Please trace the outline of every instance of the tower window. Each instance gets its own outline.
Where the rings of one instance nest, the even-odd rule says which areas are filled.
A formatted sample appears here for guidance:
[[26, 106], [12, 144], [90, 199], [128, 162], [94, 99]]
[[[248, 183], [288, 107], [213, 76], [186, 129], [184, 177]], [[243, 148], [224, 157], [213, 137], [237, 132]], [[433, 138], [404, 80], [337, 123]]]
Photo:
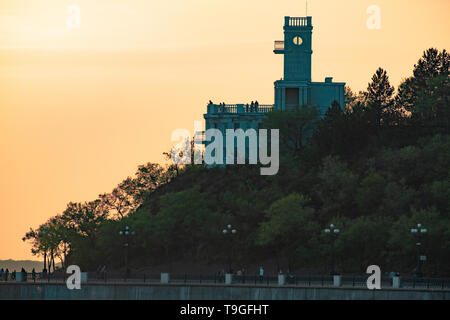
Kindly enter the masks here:
[[293, 38], [293, 43], [296, 45], [300, 46], [303, 42], [302, 38], [299, 36], [297, 36]]

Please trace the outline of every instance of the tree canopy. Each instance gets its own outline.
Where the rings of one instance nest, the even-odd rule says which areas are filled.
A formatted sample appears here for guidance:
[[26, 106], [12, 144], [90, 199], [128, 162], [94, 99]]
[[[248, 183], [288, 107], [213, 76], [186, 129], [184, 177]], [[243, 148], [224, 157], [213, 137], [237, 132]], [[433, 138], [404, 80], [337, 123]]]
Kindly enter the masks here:
[[[86, 269], [94, 269], [101, 263], [117, 269], [123, 268], [123, 240], [117, 234], [126, 224], [136, 231], [130, 247], [130, 259], [135, 268], [171, 261], [194, 261], [199, 264], [226, 263], [228, 249], [232, 246], [236, 265], [251, 266], [260, 261], [270, 260], [280, 268], [325, 271], [331, 251], [336, 251], [338, 267], [342, 272], [363, 272], [369, 264], [379, 264], [382, 270], [412, 272], [417, 260], [416, 242], [409, 229], [421, 222], [428, 230], [422, 250], [429, 257], [424, 270], [431, 275], [450, 275], [450, 115], [449, 54], [432, 48], [426, 51], [413, 68], [413, 75], [402, 82], [396, 92], [383, 68], [376, 70], [366, 91], [355, 94], [350, 88], [346, 88], [346, 106], [334, 102], [322, 118], [315, 106], [306, 105], [292, 111], [274, 111], [268, 114], [260, 127], [280, 130], [280, 170], [276, 176], [260, 176], [257, 166], [245, 165], [208, 168], [202, 165], [177, 166], [148, 163], [139, 167], [133, 177], [127, 177], [110, 192], [84, 203], [69, 203], [66, 209], [24, 236], [24, 241], [30, 241], [32, 253], [38, 255], [46, 254], [49, 263], [58, 257], [64, 264], [75, 263]], [[341, 232], [333, 244], [323, 231], [331, 223], [340, 228]], [[230, 222], [238, 231], [232, 242], [227, 241], [221, 231]]]

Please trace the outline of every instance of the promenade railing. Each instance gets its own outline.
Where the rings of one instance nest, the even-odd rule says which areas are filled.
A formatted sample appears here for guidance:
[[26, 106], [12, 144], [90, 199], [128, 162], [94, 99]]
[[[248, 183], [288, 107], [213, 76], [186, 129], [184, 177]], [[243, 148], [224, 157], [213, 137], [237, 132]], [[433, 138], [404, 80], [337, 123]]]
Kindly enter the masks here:
[[[103, 273], [87, 272], [87, 283], [128, 283], [153, 284], [161, 282], [161, 274], [149, 273], [135, 273], [127, 276], [121, 273], [113, 272], [114, 273], [105, 272]], [[440, 289], [445, 290], [450, 289], [450, 278], [435, 278], [427, 277], [423, 278], [401, 277], [401, 288], [408, 289], [428, 289], [433, 290]], [[333, 276], [329, 275], [296, 275], [290, 274], [286, 275], [285, 285], [291, 286], [308, 287], [333, 287]], [[176, 284], [225, 284], [225, 276], [217, 274], [171, 274], [169, 283]], [[233, 275], [232, 284], [236, 284], [260, 286], [278, 285], [278, 275], [268, 275], [261, 277], [258, 275]], [[49, 274], [36, 273], [34, 278], [32, 273], [28, 273], [22, 282], [39, 284], [52, 283], [65, 283], [70, 275], [58, 271], [57, 273]], [[343, 287], [366, 288], [368, 275], [342, 275], [341, 286]], [[392, 288], [392, 278], [386, 277], [381, 277], [381, 288]], [[10, 272], [7, 280], [4, 274], [0, 276], [0, 284], [5, 283], [17, 283]]]
[[254, 105], [248, 104], [224, 104], [220, 105], [214, 104], [209, 104], [207, 107], [207, 113], [210, 114], [256, 114], [254, 113], [263, 114], [272, 111], [275, 105], [269, 104]]

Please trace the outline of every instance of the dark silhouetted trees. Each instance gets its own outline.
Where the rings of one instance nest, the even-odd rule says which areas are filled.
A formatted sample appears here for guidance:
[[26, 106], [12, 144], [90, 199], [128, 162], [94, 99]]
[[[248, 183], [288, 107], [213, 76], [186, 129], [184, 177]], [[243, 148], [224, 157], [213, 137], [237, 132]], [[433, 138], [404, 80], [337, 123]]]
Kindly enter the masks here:
[[[396, 96], [385, 70], [377, 69], [366, 91], [355, 94], [346, 87], [346, 107], [334, 102], [322, 118], [315, 106], [306, 106], [290, 111], [274, 111], [268, 114], [261, 127], [280, 130], [280, 170], [276, 176], [261, 176], [257, 167], [248, 165], [206, 168], [202, 165], [165, 166], [149, 163], [139, 166], [135, 175], [124, 180], [110, 193], [104, 194], [94, 201], [82, 203], [69, 203], [64, 212], [50, 219], [37, 229], [31, 229], [23, 239], [31, 242], [33, 254], [46, 254], [51, 266], [56, 256], [65, 264], [70, 262], [92, 271], [100, 264], [108, 264], [110, 270], [123, 267], [123, 241], [118, 234], [127, 224], [136, 232], [130, 250], [130, 264], [136, 268], [177, 261], [186, 261], [201, 264], [216, 263], [227, 264], [231, 246], [235, 264], [249, 268], [263, 261], [272, 261], [274, 267], [326, 272], [331, 252], [336, 252], [337, 271], [362, 273], [368, 265], [376, 264], [387, 270], [411, 273], [417, 262], [416, 243], [410, 232], [411, 227], [421, 222], [428, 230], [423, 249], [428, 258], [423, 270], [429, 275], [450, 275], [450, 164], [449, 101], [450, 97], [448, 73], [449, 59], [447, 52], [429, 48], [414, 67], [413, 76], [402, 81]], [[322, 230], [332, 222], [342, 231], [333, 243]], [[221, 231], [228, 222], [239, 231], [232, 242], [224, 239]], [[45, 225], [47, 233], [38, 233]]]

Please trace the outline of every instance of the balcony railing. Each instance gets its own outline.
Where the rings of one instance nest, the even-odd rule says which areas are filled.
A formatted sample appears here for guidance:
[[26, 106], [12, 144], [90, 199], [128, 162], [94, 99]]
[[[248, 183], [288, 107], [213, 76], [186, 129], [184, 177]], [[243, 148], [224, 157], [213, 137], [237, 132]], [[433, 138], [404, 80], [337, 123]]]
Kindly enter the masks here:
[[284, 53], [284, 50], [285, 46], [284, 41], [275, 41], [274, 44], [274, 53], [279, 54]]
[[224, 105], [210, 104], [209, 103], [207, 113], [210, 114], [261, 114], [269, 112], [273, 110], [274, 105], [270, 104], [253, 105], [249, 104], [226, 104]]
[[310, 26], [312, 25], [312, 21], [311, 17], [285, 17], [285, 25], [291, 27], [299, 27]]
[[[137, 273], [126, 275], [116, 272], [107, 272], [101, 273], [87, 272], [87, 284], [109, 284], [113, 285], [123, 283], [146, 285], [161, 283], [161, 274]], [[32, 285], [42, 286], [46, 283], [66, 285], [68, 275], [62, 272], [57, 272], [53, 274], [47, 274], [37, 273], [34, 278], [30, 272], [20, 278], [23, 280], [19, 283], [16, 278], [12, 278], [11, 273], [7, 278], [4, 273], [0, 279], [0, 285], [7, 285], [25, 283]], [[441, 290], [448, 291], [450, 287], [450, 278], [415, 278], [401, 277], [401, 290], [420, 289], [430, 291], [437, 291]], [[333, 277], [329, 275], [319, 274], [286, 274], [286, 281], [285, 285], [289, 286], [308, 287], [327, 287], [329, 288], [333, 286]], [[178, 274], [170, 275], [170, 282], [166, 285], [193, 284], [224, 284], [226, 278], [222, 275], [214, 274]], [[261, 277], [257, 274], [248, 274], [244, 275], [233, 275], [232, 284], [241, 284], [258, 286], [273, 285], [279, 286], [277, 274], [269, 274]], [[367, 275], [349, 274], [342, 276], [341, 285], [345, 288], [367, 288]], [[392, 278], [386, 277], [381, 277], [381, 284], [382, 288], [389, 288], [393, 286]]]

